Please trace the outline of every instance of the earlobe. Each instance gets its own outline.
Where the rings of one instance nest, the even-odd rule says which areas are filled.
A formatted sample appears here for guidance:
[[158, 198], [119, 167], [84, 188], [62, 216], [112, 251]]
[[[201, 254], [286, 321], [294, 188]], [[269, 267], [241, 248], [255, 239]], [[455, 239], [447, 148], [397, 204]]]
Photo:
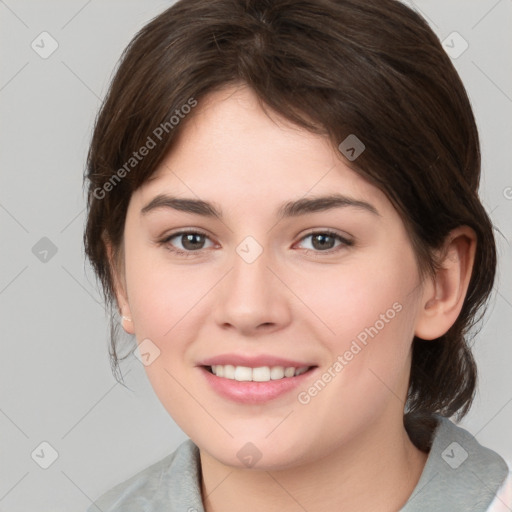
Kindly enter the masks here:
[[415, 334], [419, 339], [430, 340], [438, 338], [447, 332], [455, 322], [462, 309], [471, 278], [476, 250], [476, 236], [473, 230], [467, 226], [462, 226], [450, 232], [442, 249], [439, 253], [437, 271], [431, 281], [425, 285], [422, 299], [421, 308], [417, 320]]
[[121, 324], [126, 333], [131, 334], [135, 334], [132, 319], [128, 317], [123, 315], [121, 318]]
[[135, 334], [131, 311], [129, 305], [126, 291], [122, 279], [119, 275], [120, 270], [117, 265], [114, 258], [112, 245], [109, 241], [105, 241], [105, 245], [112, 277], [118, 310], [121, 316], [121, 324], [124, 330], [129, 334]]

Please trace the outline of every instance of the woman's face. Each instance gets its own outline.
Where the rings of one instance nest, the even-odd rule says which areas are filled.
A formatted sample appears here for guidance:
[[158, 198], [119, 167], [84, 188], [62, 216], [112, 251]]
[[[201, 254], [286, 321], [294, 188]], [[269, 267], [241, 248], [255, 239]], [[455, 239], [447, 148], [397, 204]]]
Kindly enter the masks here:
[[[374, 431], [401, 424], [410, 368], [411, 343], [421, 308], [422, 288], [414, 254], [402, 221], [384, 194], [351, 170], [325, 138], [287, 123], [272, 113], [272, 120], [261, 110], [253, 93], [247, 88], [231, 88], [212, 94], [197, 107], [173, 149], [150, 180], [133, 194], [127, 213], [124, 242], [124, 314], [133, 320], [125, 327], [136, 334], [149, 379], [159, 399], [178, 425], [200, 448], [225, 464], [242, 467], [257, 462], [257, 467], [284, 468], [320, 458]], [[339, 196], [337, 201], [309, 202], [325, 196]], [[309, 370], [292, 378], [290, 368]], [[210, 374], [212, 364], [222, 376]], [[356, 135], [364, 142], [364, 133]]]

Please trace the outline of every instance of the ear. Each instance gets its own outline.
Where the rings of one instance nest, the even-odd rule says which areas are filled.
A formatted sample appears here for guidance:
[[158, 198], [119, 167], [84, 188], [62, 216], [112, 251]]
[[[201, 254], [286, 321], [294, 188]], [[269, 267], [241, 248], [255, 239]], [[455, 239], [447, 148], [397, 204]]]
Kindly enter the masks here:
[[446, 333], [455, 322], [462, 308], [468, 288], [472, 273], [476, 249], [476, 236], [474, 231], [467, 226], [462, 226], [450, 232], [439, 254], [438, 263], [439, 268], [431, 281], [425, 283], [423, 293], [421, 307], [416, 323], [415, 336], [425, 340], [430, 340], [438, 338]]
[[119, 266], [114, 257], [112, 245], [109, 241], [104, 241], [105, 245], [112, 277], [113, 277], [114, 288], [118, 309], [122, 319], [121, 323], [124, 330], [129, 334], [135, 334], [133, 320], [128, 300], [124, 278], [122, 271]]

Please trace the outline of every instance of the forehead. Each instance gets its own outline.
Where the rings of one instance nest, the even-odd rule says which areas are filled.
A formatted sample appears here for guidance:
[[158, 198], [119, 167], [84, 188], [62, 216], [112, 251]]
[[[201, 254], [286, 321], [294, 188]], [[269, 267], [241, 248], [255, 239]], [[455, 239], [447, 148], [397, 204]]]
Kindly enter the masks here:
[[232, 86], [210, 94], [202, 99], [187, 121], [168, 154], [150, 179], [136, 193], [139, 204], [149, 201], [157, 194], [168, 193], [216, 201], [250, 209], [270, 208], [272, 204], [282, 204], [284, 200], [338, 193], [379, 204], [379, 210], [393, 208], [382, 192], [350, 168], [326, 136], [315, 134], [290, 122], [268, 108], [264, 110], [254, 92], [249, 88]]

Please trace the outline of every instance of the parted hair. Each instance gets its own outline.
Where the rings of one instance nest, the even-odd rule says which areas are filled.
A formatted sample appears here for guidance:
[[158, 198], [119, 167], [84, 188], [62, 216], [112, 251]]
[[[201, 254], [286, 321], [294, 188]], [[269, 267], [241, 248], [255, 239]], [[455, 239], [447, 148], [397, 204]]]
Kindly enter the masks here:
[[[85, 251], [100, 281], [111, 318], [110, 356], [113, 373], [118, 377], [120, 355], [112, 263], [120, 259], [127, 208], [132, 193], [151, 177], [194, 112], [184, 115], [184, 106], [228, 85], [242, 84], [254, 90], [264, 107], [315, 133], [327, 136], [335, 148], [348, 136], [354, 133], [366, 147], [356, 160], [346, 162], [352, 169], [384, 192], [400, 215], [406, 227], [423, 277], [433, 274], [437, 267], [435, 255], [452, 229], [466, 224], [476, 232], [477, 244], [474, 267], [462, 311], [449, 331], [436, 340], [413, 339], [412, 363], [404, 424], [415, 445], [428, 448], [434, 413], [460, 418], [468, 412], [475, 394], [477, 371], [471, 348], [476, 324], [481, 318], [493, 286], [496, 266], [496, 250], [492, 224], [479, 198], [480, 160], [479, 137], [470, 102], [460, 77], [435, 34], [420, 15], [397, 0], [180, 0], [144, 26], [135, 36], [122, 55], [95, 124], [88, 155], [85, 179], [88, 197], [88, 214], [84, 236]], [[127, 164], [135, 151], [149, 143], [148, 136], [156, 144], [128, 168]], [[113, 247], [113, 261], [108, 260], [106, 241]], [[179, 114], [179, 122], [169, 122]]]

